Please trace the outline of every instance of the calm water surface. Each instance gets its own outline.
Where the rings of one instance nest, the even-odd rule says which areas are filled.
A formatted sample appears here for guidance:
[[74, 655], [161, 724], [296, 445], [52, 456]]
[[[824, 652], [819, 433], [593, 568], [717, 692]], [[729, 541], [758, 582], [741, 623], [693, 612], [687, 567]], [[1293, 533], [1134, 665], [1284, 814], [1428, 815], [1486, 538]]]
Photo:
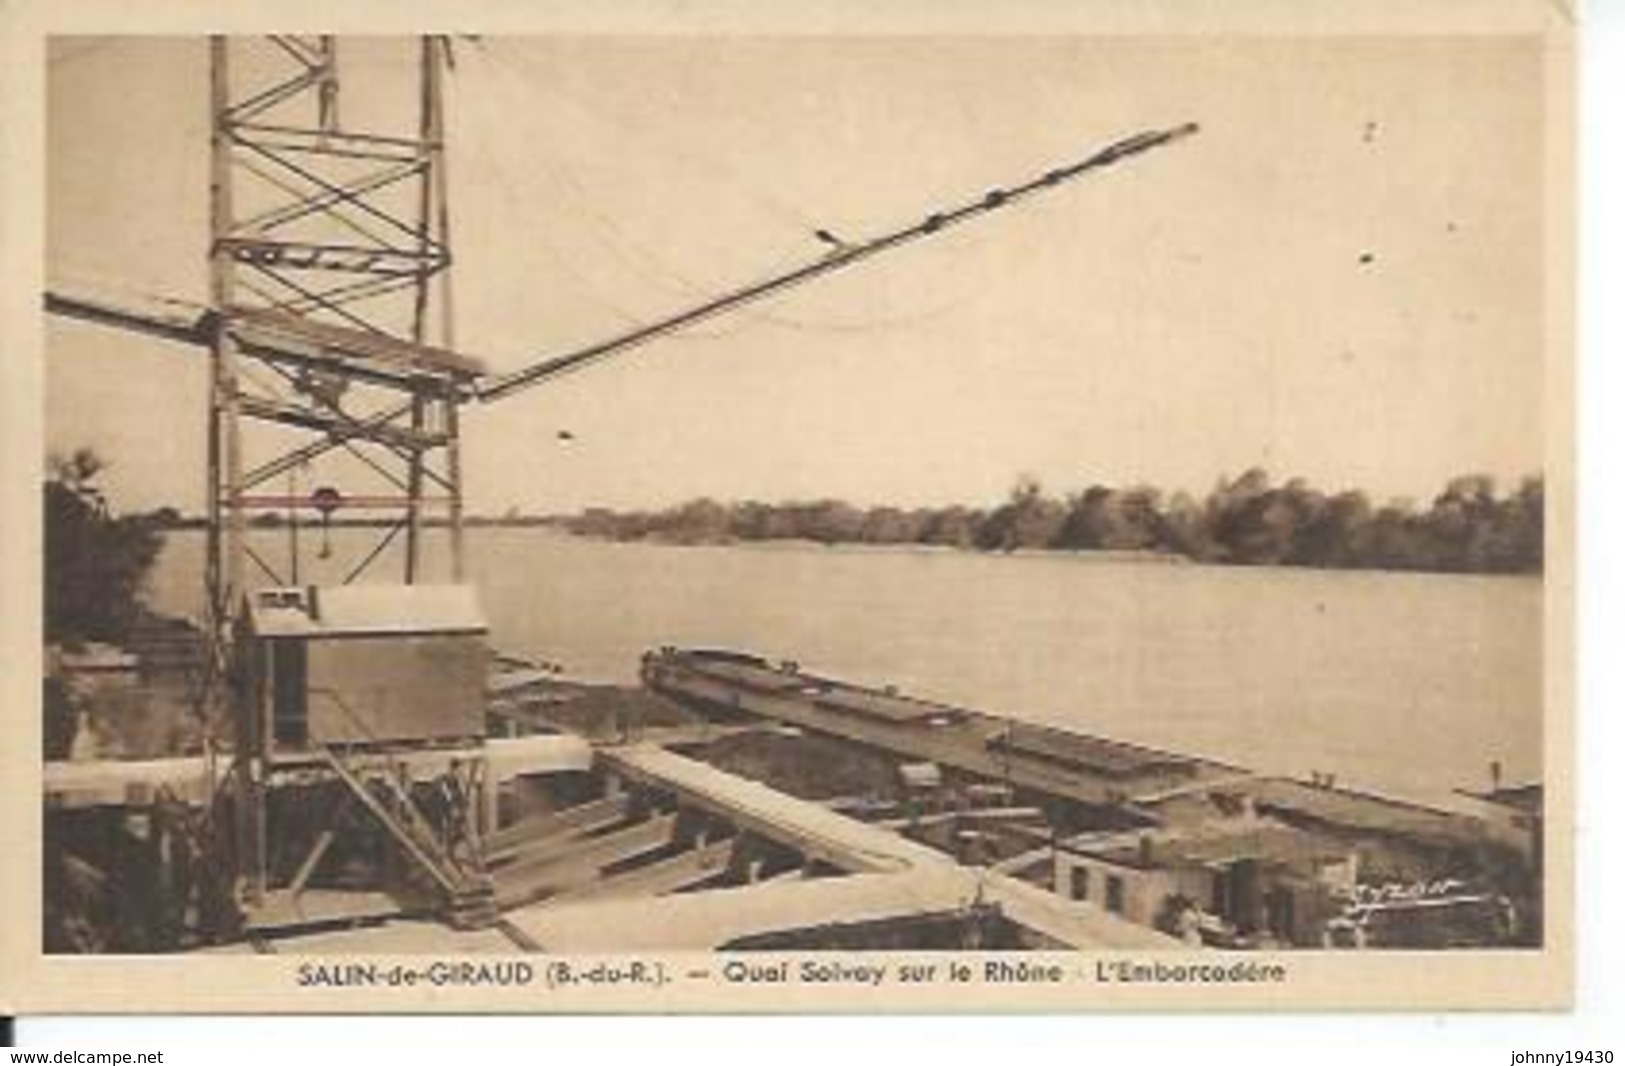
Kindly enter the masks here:
[[[1183, 566], [1063, 556], [1002, 556], [919, 550], [830, 549], [813, 546], [684, 547], [600, 542], [523, 529], [481, 529], [469, 533], [470, 563], [500, 648], [560, 662], [575, 676], [632, 681], [643, 650], [665, 644], [733, 647], [982, 709], [1286, 772], [1331, 771], [1343, 781], [1424, 797], [1486, 783], [1488, 763], [1499, 758], [1511, 779], [1538, 776], [1541, 730], [1541, 584], [1534, 579]], [[150, 587], [160, 608], [195, 614], [200, 602], [202, 536], [174, 535]], [[314, 567], [307, 550], [305, 581], [334, 580]], [[261, 550], [274, 558], [278, 541], [269, 536]], [[334, 540], [369, 534], [345, 529]]]

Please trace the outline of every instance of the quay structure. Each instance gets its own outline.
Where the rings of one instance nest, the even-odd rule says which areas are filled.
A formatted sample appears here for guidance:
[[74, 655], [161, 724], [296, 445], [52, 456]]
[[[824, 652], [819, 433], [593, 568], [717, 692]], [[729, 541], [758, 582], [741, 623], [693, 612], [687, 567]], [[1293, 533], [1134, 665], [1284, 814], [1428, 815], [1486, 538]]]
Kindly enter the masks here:
[[[477, 607], [442, 588], [361, 587], [264, 593], [244, 611], [246, 663], [233, 739], [255, 757], [166, 753], [154, 758], [85, 758], [84, 744], [46, 763], [48, 942], [58, 951], [198, 950], [235, 952], [544, 951], [983, 948], [988, 950], [1219, 947], [1453, 947], [1539, 943], [1538, 810], [1529, 800], [1445, 810], [1011, 719], [816, 675], [796, 665], [731, 651], [662, 648], [644, 656], [641, 689], [585, 684], [489, 650]], [[92, 685], [141, 689], [162, 683], [154, 675], [119, 681], [101, 657]], [[148, 673], [177, 670], [169, 656]]]

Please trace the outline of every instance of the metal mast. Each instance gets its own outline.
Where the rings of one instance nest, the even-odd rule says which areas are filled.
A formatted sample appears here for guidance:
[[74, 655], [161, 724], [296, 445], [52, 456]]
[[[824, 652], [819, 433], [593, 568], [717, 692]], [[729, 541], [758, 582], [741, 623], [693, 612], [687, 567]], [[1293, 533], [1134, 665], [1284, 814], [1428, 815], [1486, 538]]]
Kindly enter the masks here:
[[[216, 633], [224, 633], [248, 584], [289, 584], [298, 570], [299, 537], [281, 537], [287, 555], [255, 542], [252, 531], [268, 514], [294, 525], [304, 511], [325, 524], [336, 515], [367, 513], [376, 534], [330, 567], [346, 583], [371, 568], [397, 538], [404, 539], [402, 578], [410, 584], [426, 576], [425, 533], [431, 523], [448, 529], [450, 576], [461, 574], [461, 482], [455, 410], [479, 365], [451, 354], [450, 237], [441, 86], [447, 51], [436, 37], [413, 41], [416, 86], [402, 82], [397, 98], [416, 101], [407, 130], [358, 129], [341, 121], [338, 45], [332, 37], [211, 38], [211, 153], [210, 338], [213, 363], [210, 404], [208, 601]], [[304, 482], [291, 491], [284, 477]]]
[[[230, 701], [221, 680], [235, 674], [235, 624], [250, 585], [284, 587], [319, 569], [325, 583], [349, 583], [379, 562], [394, 542], [402, 541], [400, 578], [410, 585], [427, 576], [426, 534], [434, 527], [448, 531], [447, 570], [454, 581], [461, 575], [462, 486], [456, 409], [484, 368], [451, 352], [450, 238], [441, 78], [449, 53], [437, 37], [405, 42], [407, 63], [369, 67], [369, 95], [344, 114], [398, 112], [395, 130], [342, 122], [338, 45], [332, 36], [210, 39], [211, 220], [209, 308], [198, 326], [212, 359], [208, 436], [208, 548], [206, 575], [214, 702]], [[264, 900], [268, 886], [269, 724], [241, 697], [232, 747], [236, 870], [250, 904]], [[321, 567], [301, 567], [299, 529], [322, 524]], [[355, 511], [369, 516], [365, 534], [333, 541], [325, 525]]]

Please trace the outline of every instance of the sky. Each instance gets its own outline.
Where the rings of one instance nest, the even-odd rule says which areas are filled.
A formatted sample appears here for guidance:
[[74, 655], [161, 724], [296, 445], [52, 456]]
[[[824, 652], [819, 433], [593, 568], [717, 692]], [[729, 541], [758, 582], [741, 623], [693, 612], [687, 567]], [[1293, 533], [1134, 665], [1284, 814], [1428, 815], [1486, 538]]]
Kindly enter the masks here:
[[[1542, 467], [1542, 66], [1535, 38], [1035, 37], [668, 38], [494, 37], [462, 43], [447, 92], [457, 346], [501, 371], [611, 334], [820, 253], [814, 228], [860, 239], [1036, 175], [1134, 131], [1197, 121], [1203, 132], [1015, 208], [465, 416], [467, 496], [475, 512], [659, 506], [697, 496], [770, 500], [832, 496], [869, 504], [991, 503], [1028, 475], [1059, 494], [1099, 482], [1204, 491], [1254, 465], [1321, 485], [1426, 501], [1451, 475], [1485, 471], [1507, 486]], [[207, 47], [199, 38], [62, 40], [51, 49], [48, 100], [48, 272], [52, 278], [202, 301], [207, 209]], [[52, 322], [47, 333], [47, 447], [94, 446], [112, 460], [107, 486], [119, 506], [201, 505], [207, 367], [193, 352], [83, 324]], [[348, 123], [391, 119], [416, 52], [404, 41], [343, 41], [341, 111]]]

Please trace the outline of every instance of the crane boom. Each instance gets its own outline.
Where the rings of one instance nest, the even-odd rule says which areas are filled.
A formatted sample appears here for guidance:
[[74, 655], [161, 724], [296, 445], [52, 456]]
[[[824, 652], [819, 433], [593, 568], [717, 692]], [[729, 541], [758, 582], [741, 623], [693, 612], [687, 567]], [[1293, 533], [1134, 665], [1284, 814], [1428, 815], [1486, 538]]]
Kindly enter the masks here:
[[1054, 169], [1012, 188], [991, 190], [982, 197], [863, 242], [840, 246], [837, 250], [772, 277], [719, 295], [661, 320], [511, 372], [482, 380], [473, 387], [474, 395], [483, 402], [495, 401], [724, 313], [910, 243], [930, 237], [946, 229], [997, 210], [1121, 160], [1194, 134], [1200, 128], [1194, 122], [1167, 129], [1143, 132], [1114, 142], [1075, 164]]
[[[769, 278], [726, 292], [666, 318], [504, 374], [474, 377], [463, 389], [484, 403], [499, 400], [685, 328], [1003, 208], [1116, 162], [1197, 133], [1198, 124], [1189, 123], [1175, 127], [1139, 133], [1112, 143], [1076, 163], [1052, 170], [1009, 189], [992, 189], [981, 197], [860, 243], [839, 244], [834, 251]], [[108, 301], [53, 292], [45, 294], [45, 310], [58, 315], [81, 318], [195, 345], [208, 345], [206, 318], [182, 318], [167, 306], [160, 312], [118, 306]], [[256, 484], [333, 448], [346, 437], [342, 435], [312, 443], [249, 474], [248, 485]], [[412, 407], [405, 402], [372, 414], [351, 427], [361, 433], [405, 415]]]

